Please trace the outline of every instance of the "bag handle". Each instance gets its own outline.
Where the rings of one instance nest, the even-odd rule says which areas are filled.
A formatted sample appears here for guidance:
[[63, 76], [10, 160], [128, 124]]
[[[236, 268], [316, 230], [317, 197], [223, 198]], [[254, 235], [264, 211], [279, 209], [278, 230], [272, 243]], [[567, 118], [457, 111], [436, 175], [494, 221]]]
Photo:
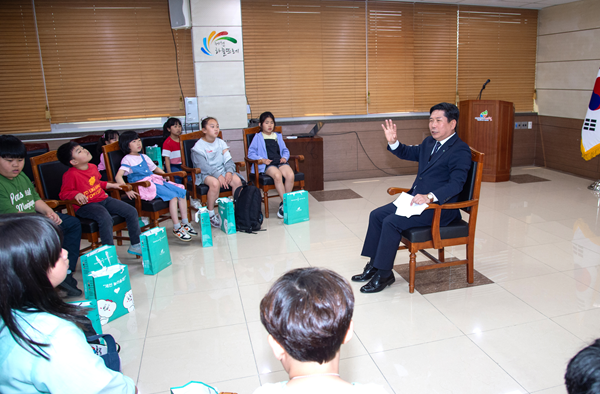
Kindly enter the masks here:
[[90, 343], [99, 339], [103, 339], [106, 343], [107, 348], [109, 352], [117, 352], [121, 349], [117, 350], [117, 344], [113, 336], [109, 334], [98, 334], [96, 335], [90, 336], [86, 338], [88, 343]]
[[234, 196], [234, 203], [236, 203], [238, 199], [242, 189], [246, 187], [245, 184], [244, 186], [238, 187], [235, 192], [233, 198]]

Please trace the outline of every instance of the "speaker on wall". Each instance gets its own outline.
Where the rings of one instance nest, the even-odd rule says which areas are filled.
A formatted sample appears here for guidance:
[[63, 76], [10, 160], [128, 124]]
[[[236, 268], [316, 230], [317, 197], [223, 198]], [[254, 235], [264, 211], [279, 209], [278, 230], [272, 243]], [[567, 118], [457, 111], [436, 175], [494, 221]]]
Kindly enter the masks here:
[[197, 97], [186, 97], [185, 100], [186, 119], [185, 122], [187, 124], [199, 123], [200, 122], [199, 118], [198, 105]]
[[169, 8], [171, 25], [172, 29], [184, 29], [191, 28], [191, 22], [190, 7], [189, 0], [169, 0]]

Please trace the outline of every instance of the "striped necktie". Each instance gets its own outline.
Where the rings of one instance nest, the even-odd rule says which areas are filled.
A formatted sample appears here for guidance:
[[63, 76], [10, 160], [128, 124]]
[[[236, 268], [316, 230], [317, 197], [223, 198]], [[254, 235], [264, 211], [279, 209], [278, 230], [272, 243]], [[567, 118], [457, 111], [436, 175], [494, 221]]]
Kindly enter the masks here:
[[436, 152], [438, 151], [441, 146], [441, 143], [438, 141], [436, 141], [434, 148], [430, 156], [429, 160], [431, 160], [431, 159]]

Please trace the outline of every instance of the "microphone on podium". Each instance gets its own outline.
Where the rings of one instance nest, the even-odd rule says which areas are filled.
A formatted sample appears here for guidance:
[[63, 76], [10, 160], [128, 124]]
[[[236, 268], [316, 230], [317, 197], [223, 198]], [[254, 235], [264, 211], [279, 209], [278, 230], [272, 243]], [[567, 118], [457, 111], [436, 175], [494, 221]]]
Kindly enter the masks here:
[[483, 84], [482, 90], [481, 88], [478, 98], [479, 101], [481, 98], [482, 93], [486, 86], [490, 81], [490, 79], [486, 79], [488, 80]]

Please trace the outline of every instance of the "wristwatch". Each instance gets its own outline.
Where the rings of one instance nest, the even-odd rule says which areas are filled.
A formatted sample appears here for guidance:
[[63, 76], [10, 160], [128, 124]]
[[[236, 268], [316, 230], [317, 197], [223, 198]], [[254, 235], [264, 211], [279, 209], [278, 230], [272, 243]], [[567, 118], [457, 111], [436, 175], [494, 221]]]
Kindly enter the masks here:
[[429, 197], [430, 202], [433, 202], [434, 200], [434, 194], [430, 192], [430, 193], [427, 194], [428, 199]]

